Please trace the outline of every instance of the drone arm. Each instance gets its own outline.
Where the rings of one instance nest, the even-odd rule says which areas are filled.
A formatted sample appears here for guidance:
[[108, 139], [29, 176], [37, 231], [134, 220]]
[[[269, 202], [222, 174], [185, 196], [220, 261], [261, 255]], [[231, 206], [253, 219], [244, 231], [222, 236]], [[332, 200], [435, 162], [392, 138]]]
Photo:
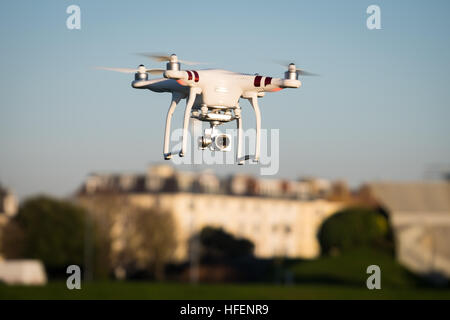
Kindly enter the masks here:
[[188, 79], [188, 75], [186, 71], [180, 70], [166, 70], [163, 75], [165, 78], [177, 80], [186, 80]]
[[183, 131], [182, 144], [182, 148], [179, 154], [180, 157], [183, 157], [186, 151], [187, 145], [187, 137], [188, 131], [189, 119], [191, 115], [191, 111], [196, 98], [197, 94], [201, 93], [201, 89], [197, 87], [191, 87], [189, 93], [189, 98], [188, 98], [185, 110], [184, 118]]
[[169, 160], [170, 159], [172, 155], [169, 151], [170, 135], [171, 127], [171, 123], [172, 117], [176, 107], [182, 98], [183, 98], [181, 94], [174, 92], [172, 95], [172, 99], [170, 107], [167, 114], [166, 121], [164, 143], [163, 155], [165, 160]]
[[265, 86], [264, 91], [272, 92], [274, 91], [278, 91], [285, 88], [298, 88], [302, 85], [300, 81], [298, 80], [292, 79], [288, 79], [274, 78], [270, 80], [270, 83]]
[[254, 94], [250, 99], [251, 104], [254, 110], [256, 119], [256, 146], [254, 162], [258, 162], [260, 157], [260, 146], [261, 116], [260, 109], [258, 103], [258, 99], [257, 94]]

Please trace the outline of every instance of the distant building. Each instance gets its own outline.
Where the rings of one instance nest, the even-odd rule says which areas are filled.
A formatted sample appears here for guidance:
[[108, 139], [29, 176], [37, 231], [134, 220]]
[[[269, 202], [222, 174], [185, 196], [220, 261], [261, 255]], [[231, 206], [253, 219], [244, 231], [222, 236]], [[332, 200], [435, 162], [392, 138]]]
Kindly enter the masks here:
[[[255, 244], [255, 256], [263, 258], [271, 258], [279, 256], [294, 258], [316, 258], [320, 253], [320, 247], [317, 238], [318, 229], [325, 219], [340, 209], [346, 203], [339, 201], [330, 201], [325, 198], [331, 191], [332, 184], [326, 180], [310, 179], [303, 180], [261, 179], [246, 175], [236, 175], [225, 178], [220, 178], [208, 171], [197, 173], [177, 171], [169, 165], [158, 165], [149, 167], [147, 175], [135, 175], [131, 177], [124, 175], [100, 175], [96, 174], [89, 176], [79, 190], [78, 197], [86, 199], [105, 193], [116, 193], [125, 194], [132, 205], [145, 208], [155, 207], [169, 212], [173, 215], [176, 227], [177, 247], [175, 254], [176, 261], [184, 261], [188, 259], [188, 239], [206, 226], [220, 227], [236, 236], [250, 239]], [[120, 230], [120, 226], [112, 226], [113, 230]]]
[[427, 275], [440, 274], [450, 279], [450, 182], [388, 183], [378, 182], [366, 185], [363, 189], [363, 195], [367, 201], [379, 206], [387, 213], [395, 234], [398, 261], [415, 272]]
[[112, 174], [91, 174], [85, 182], [82, 188], [83, 188], [82, 192], [88, 194], [110, 192], [139, 192], [145, 190], [145, 176], [143, 175], [124, 174], [120, 175]]
[[176, 259], [181, 261], [187, 259], [189, 238], [206, 226], [220, 227], [233, 235], [251, 240], [255, 246], [255, 256], [263, 258], [283, 257], [298, 258], [316, 258], [320, 253], [320, 247], [317, 238], [317, 233], [320, 226], [325, 219], [340, 209], [343, 204], [338, 202], [332, 202], [321, 199], [309, 201], [303, 201], [292, 199], [240, 196], [220, 194], [190, 193], [163, 193], [159, 194], [129, 194], [130, 203], [139, 207], [148, 208], [155, 207], [165, 211], [171, 212], [175, 220], [178, 247], [175, 253]]
[[323, 179], [311, 178], [295, 180], [271, 179], [264, 179], [240, 174], [221, 179], [211, 171], [195, 172], [177, 171], [170, 165], [155, 165], [149, 167], [147, 174], [102, 174], [96, 173], [89, 175], [77, 193], [83, 195], [107, 193], [151, 193], [174, 192], [185, 192], [215, 194], [224, 194], [238, 196], [250, 196], [304, 200], [327, 199], [333, 192], [334, 184], [327, 180]]

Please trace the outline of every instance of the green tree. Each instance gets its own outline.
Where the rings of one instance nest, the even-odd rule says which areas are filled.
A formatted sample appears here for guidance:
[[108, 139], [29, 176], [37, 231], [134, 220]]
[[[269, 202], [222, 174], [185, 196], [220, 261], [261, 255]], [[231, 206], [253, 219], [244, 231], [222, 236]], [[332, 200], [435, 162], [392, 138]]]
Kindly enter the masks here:
[[194, 236], [191, 240], [191, 251], [195, 246], [195, 240], [200, 246], [200, 260], [204, 262], [228, 262], [234, 259], [238, 258], [253, 257], [254, 245], [250, 240], [242, 238], [235, 238], [232, 234], [228, 233], [221, 228], [206, 227], [201, 230], [200, 235]]
[[135, 254], [137, 261], [141, 260], [144, 266], [151, 271], [156, 279], [160, 281], [165, 279], [164, 270], [166, 265], [173, 257], [174, 252], [176, 248], [175, 231], [175, 225], [172, 216], [169, 212], [162, 212], [155, 209], [136, 209], [134, 221], [136, 233], [134, 237], [138, 236], [140, 240], [137, 247]]
[[49, 271], [59, 271], [64, 269], [69, 265], [73, 264], [82, 265], [84, 256], [85, 215], [85, 211], [81, 208], [69, 202], [53, 199], [45, 196], [39, 196], [25, 201], [21, 207], [15, 219], [17, 224], [23, 232], [23, 256], [27, 258], [41, 259]]
[[339, 253], [357, 248], [368, 247], [382, 249], [392, 251], [393, 249], [392, 233], [386, 216], [373, 209], [356, 207], [345, 209], [335, 214], [326, 220], [322, 225], [319, 231], [318, 236], [321, 248], [323, 254], [330, 254]]
[[10, 219], [2, 229], [1, 246], [1, 252], [5, 258], [10, 259], [19, 259], [23, 257], [24, 248], [24, 234], [22, 229], [17, 222], [16, 219]]

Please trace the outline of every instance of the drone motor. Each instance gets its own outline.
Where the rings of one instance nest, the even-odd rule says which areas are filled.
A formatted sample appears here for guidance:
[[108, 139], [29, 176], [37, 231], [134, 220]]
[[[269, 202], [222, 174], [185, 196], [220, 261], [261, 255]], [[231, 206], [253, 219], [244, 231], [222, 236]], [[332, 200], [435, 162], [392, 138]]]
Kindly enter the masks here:
[[298, 80], [298, 70], [296, 68], [295, 64], [291, 63], [290, 63], [288, 67], [288, 71], [286, 72], [285, 73], [285, 78], [287, 79], [294, 80]]
[[136, 70], [137, 72], [135, 74], [135, 81], [144, 81], [148, 80], [148, 74], [146, 69], [144, 65], [142, 63], [141, 66], [140, 64]]

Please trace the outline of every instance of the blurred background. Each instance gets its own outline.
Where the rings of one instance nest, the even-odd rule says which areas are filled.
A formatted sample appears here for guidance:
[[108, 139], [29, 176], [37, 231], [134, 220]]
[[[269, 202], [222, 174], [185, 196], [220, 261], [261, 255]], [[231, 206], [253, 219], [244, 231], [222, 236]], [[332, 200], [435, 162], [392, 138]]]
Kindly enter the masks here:
[[[259, 2], [174, 2], [169, 9], [166, 4], [137, 1], [126, 3], [79, 1], [17, 2], [0, 4], [1, 69], [0, 90], [0, 298], [140, 298], [163, 299], [181, 298], [290, 299], [327, 298], [450, 298], [450, 141], [448, 80], [450, 45], [447, 39], [450, 23], [445, 15], [450, 6], [449, 2], [399, 1], [380, 1], [382, 30], [369, 30], [366, 25], [368, 1], [313, 2], [283, 1], [276, 5]], [[170, 96], [130, 88], [130, 76], [95, 70], [94, 66], [135, 67], [141, 63], [159, 69], [159, 64], [133, 54], [148, 51], [176, 52], [181, 59], [209, 62], [208, 67], [243, 72], [282, 76], [284, 69], [273, 60], [293, 60], [298, 66], [322, 76], [302, 79], [302, 88], [269, 94], [261, 101], [263, 129], [279, 129], [279, 173], [273, 177], [260, 176], [258, 165], [175, 165], [170, 162], [161, 163], [164, 122]], [[82, 291], [66, 289], [66, 268], [74, 263], [82, 268]], [[81, 30], [68, 30], [66, 8], [73, 3], [81, 8]], [[382, 290], [368, 290], [366, 268], [371, 265], [380, 265]], [[254, 118], [247, 102], [242, 102], [245, 129], [254, 127]], [[181, 110], [174, 115], [174, 128], [181, 127]]]

